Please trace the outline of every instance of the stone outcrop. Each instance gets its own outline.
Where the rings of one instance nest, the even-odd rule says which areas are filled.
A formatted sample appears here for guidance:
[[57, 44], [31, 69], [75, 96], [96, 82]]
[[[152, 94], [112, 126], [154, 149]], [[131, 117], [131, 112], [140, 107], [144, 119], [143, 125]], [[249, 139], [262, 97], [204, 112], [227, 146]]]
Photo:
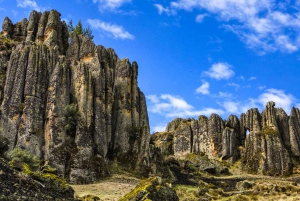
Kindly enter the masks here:
[[[287, 128], [279, 128], [278, 124], [276, 120], [276, 112], [279, 116], [283, 117], [278, 119], [284, 119], [287, 115], [281, 111], [276, 108], [274, 108], [275, 104], [274, 102], [269, 102], [264, 110], [260, 116], [259, 113], [255, 112], [255, 120], [253, 121], [256, 126], [251, 126], [250, 131], [246, 138], [245, 147], [242, 153], [242, 163], [244, 164], [244, 168], [250, 172], [255, 173], [269, 175], [287, 175], [291, 174], [292, 170], [292, 166], [291, 159], [289, 155], [288, 150], [284, 145], [282, 140], [285, 133], [280, 133], [279, 130], [284, 130]], [[277, 113], [280, 112], [281, 114]]]
[[30, 14], [29, 20], [25, 19], [20, 22], [13, 24], [9, 18], [5, 18], [2, 27], [0, 43], [0, 94], [1, 108], [0, 125], [2, 130], [1, 134], [9, 139], [10, 150], [16, 147], [20, 147], [29, 151], [45, 162], [55, 167], [59, 173], [73, 183], [83, 183], [92, 182], [109, 173], [108, 164], [112, 161], [116, 161], [133, 169], [138, 170], [149, 165], [149, 150], [150, 132], [145, 97], [137, 85], [138, 67], [136, 62], [130, 63], [128, 59], [120, 60], [113, 49], [106, 49], [102, 46], [97, 46], [86, 36], [73, 34], [69, 36], [68, 30], [65, 22], [61, 21], [60, 14], [54, 10], [41, 13], [34, 11]]
[[[75, 201], [74, 196], [74, 190], [69, 186], [61, 183], [62, 180], [57, 180], [41, 177], [33, 177], [28, 175], [24, 173], [19, 172], [12, 168], [7, 162], [7, 161], [0, 157], [0, 173], [1, 171], [0, 178], [0, 200], [54, 200], [71, 201]], [[46, 174], [42, 176], [49, 176], [50, 174], [46, 175]]]
[[[176, 118], [167, 125], [166, 132], [173, 136], [174, 140], [173, 146], [173, 150], [175, 157], [183, 158], [189, 153], [197, 153], [206, 154], [209, 159], [219, 159], [226, 160], [232, 163], [241, 158], [243, 169], [251, 173], [269, 175], [288, 175], [292, 173], [293, 165], [293, 159], [299, 160], [300, 152], [300, 110], [297, 108], [293, 108], [289, 117], [282, 108], [275, 108], [275, 103], [271, 101], [267, 104], [265, 109], [260, 113], [257, 108], [249, 109], [246, 114], [241, 114], [240, 118], [231, 114], [227, 120], [223, 120], [218, 115], [213, 114], [208, 118], [204, 116], [199, 116], [198, 120], [192, 119], [184, 119]], [[163, 136], [162, 132], [160, 135]]]
[[157, 201], [179, 201], [179, 199], [176, 193], [176, 191], [169, 186], [165, 183], [164, 183], [160, 177], [155, 177], [145, 180], [141, 181], [133, 191], [125, 195], [123, 198], [119, 199], [119, 201], [137, 201], [135, 200], [144, 201], [150, 200]]

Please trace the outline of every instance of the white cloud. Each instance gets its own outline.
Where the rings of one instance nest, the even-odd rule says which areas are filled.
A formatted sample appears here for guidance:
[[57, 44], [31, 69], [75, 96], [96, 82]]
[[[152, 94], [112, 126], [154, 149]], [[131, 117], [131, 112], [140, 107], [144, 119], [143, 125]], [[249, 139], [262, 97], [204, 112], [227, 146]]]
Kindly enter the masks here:
[[18, 15], [18, 11], [14, 10], [12, 10], [13, 15], [16, 16]]
[[292, 44], [292, 43], [288, 37], [288, 36], [283, 35], [279, 35], [276, 39], [276, 43], [279, 44], [277, 45], [287, 52], [291, 53], [297, 51], [298, 51], [298, 46]]
[[235, 74], [233, 70], [231, 70], [232, 66], [226, 63], [224, 63], [220, 62], [220, 63], [213, 64], [211, 68], [207, 71], [203, 72], [203, 74], [210, 77], [211, 78], [218, 79], [216, 80], [228, 79], [230, 78]]
[[244, 101], [238, 101], [230, 100], [219, 103], [219, 105], [220, 105], [225, 109], [226, 113], [231, 114], [239, 115], [242, 113], [246, 113], [249, 109], [254, 108], [258, 108], [258, 101], [257, 99], [249, 98], [248, 100]]
[[227, 112], [232, 113], [239, 113], [239, 103], [231, 101], [228, 101], [223, 103], [223, 107], [225, 108]]
[[166, 129], [167, 124], [160, 124], [155, 126], [151, 129], [153, 132], [164, 132]]
[[158, 103], [159, 102], [159, 98], [155, 95], [148, 95], [147, 97], [150, 101], [154, 103]]
[[240, 88], [240, 85], [235, 83], [228, 83], [228, 86], [234, 87], [236, 91], [237, 90]]
[[161, 14], [166, 13], [168, 15], [175, 15], [176, 14], [175, 10], [171, 9], [167, 8], [169, 7], [164, 8], [162, 5], [158, 4], [154, 4], [154, 6], [158, 9], [158, 13]]
[[289, 112], [291, 108], [291, 106], [296, 100], [294, 96], [290, 94], [285, 94], [284, 91], [276, 89], [267, 89], [265, 93], [261, 94], [258, 99], [258, 102], [265, 106], [267, 102], [272, 101], [276, 103], [276, 107], [282, 108], [287, 112]]
[[249, 81], [254, 80], [258, 79], [257, 78], [253, 76], [252, 75], [249, 79]]
[[233, 95], [230, 93], [223, 92], [219, 92], [219, 95], [218, 93], [217, 97], [222, 98], [231, 98]]
[[207, 94], [209, 94], [209, 86], [210, 86], [208, 82], [203, 81], [203, 83], [200, 87], [196, 89], [196, 93]]
[[288, 113], [290, 110], [293, 104], [297, 101], [295, 97], [294, 96], [290, 94], [286, 94], [284, 91], [276, 89], [266, 89], [265, 91], [256, 98], [250, 98], [245, 101], [228, 100], [223, 102], [219, 103], [228, 113], [239, 114], [247, 112], [249, 109], [254, 108], [258, 108], [261, 110], [263, 110], [268, 102], [271, 101], [275, 102], [277, 108], [282, 108]]
[[99, 5], [99, 10], [102, 11], [108, 10], [109, 11], [114, 11], [122, 6], [127, 3], [131, 3], [131, 0], [93, 0], [93, 3], [98, 3]]
[[163, 100], [167, 101], [171, 104], [169, 106], [173, 107], [177, 109], [184, 110], [189, 110], [193, 108], [192, 106], [188, 104], [185, 100], [179, 97], [176, 97], [168, 94], [164, 94], [159, 97]]
[[45, 10], [45, 9], [37, 5], [37, 3], [33, 0], [17, 0], [17, 7], [26, 8], [35, 9], [33, 10], [40, 11]]
[[201, 110], [197, 110], [192, 106], [188, 104], [185, 100], [180, 97], [171, 95], [169, 94], [164, 94], [160, 96], [153, 95], [147, 96], [148, 100], [150, 100], [149, 103], [149, 112], [153, 113], [160, 114], [168, 118], [183, 117], [181, 118], [194, 117], [201, 115], [211, 115], [212, 113], [216, 113], [220, 115], [224, 113], [224, 111], [220, 109], [210, 108], [205, 108]]
[[199, 23], [202, 23], [204, 19], [204, 18], [208, 16], [207, 14], [200, 14], [196, 16], [196, 20], [195, 21]]
[[[175, 10], [173, 11], [182, 10], [190, 11], [197, 9], [202, 11], [205, 10], [209, 12], [211, 17], [213, 14], [219, 20], [225, 22], [224, 26], [235, 33], [249, 47], [264, 55], [266, 52], [279, 51], [288, 53], [292, 53], [299, 50], [300, 46], [297, 35], [298, 35], [300, 28], [300, 15], [299, 11], [300, 1], [286, 1], [283, 3], [279, 1], [269, 0], [208, 0], [177, 0], [170, 3], [169, 10]], [[204, 18], [200, 14], [199, 19], [200, 23]]]
[[101, 21], [96, 19], [88, 19], [88, 22], [91, 27], [95, 29], [98, 29], [102, 31], [110, 36], [111, 36], [117, 39], [134, 39], [134, 36], [125, 30], [124, 29], [122, 26], [117, 25], [104, 22]]

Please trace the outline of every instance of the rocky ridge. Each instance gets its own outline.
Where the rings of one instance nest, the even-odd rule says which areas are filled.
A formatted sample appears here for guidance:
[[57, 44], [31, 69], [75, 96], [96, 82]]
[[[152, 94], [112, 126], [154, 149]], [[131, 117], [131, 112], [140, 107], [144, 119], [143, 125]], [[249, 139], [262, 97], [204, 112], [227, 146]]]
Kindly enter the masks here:
[[130, 63], [128, 59], [120, 60], [113, 49], [97, 46], [86, 36], [73, 34], [69, 35], [66, 23], [60, 19], [60, 13], [54, 10], [42, 13], [34, 11], [30, 14], [29, 20], [25, 19], [15, 24], [7, 17], [4, 20], [0, 37], [0, 117], [1, 135], [9, 139], [9, 150], [19, 147], [27, 150], [58, 170], [59, 174], [65, 177], [70, 183], [89, 183], [109, 174], [108, 166], [112, 163], [128, 166], [135, 170], [144, 170], [149, 164], [149, 142], [150, 138], [148, 118], [145, 97], [137, 85], [138, 66], [136, 62]]
[[234, 115], [230, 115], [226, 121], [216, 114], [212, 114], [209, 118], [200, 115], [198, 119], [185, 119], [177, 118], [168, 124], [165, 133], [161, 133], [155, 134], [152, 138], [157, 145], [157, 138], [161, 138], [157, 147], [160, 147], [161, 151], [171, 154], [178, 158], [184, 158], [190, 153], [206, 154], [210, 159], [227, 161], [233, 163], [240, 159], [242, 168], [249, 173], [267, 175], [288, 175], [292, 174], [294, 168], [299, 164], [300, 144], [299, 138], [300, 130], [300, 109], [293, 107], [289, 117], [282, 108], [275, 108], [275, 103], [271, 101], [267, 103], [266, 108], [260, 113], [257, 108], [250, 109], [245, 113], [241, 114], [240, 118]]

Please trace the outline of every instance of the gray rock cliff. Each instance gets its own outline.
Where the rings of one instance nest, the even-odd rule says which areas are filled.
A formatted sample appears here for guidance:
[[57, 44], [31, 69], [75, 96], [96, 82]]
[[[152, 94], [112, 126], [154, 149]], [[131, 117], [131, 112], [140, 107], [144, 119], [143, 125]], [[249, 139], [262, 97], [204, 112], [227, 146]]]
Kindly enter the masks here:
[[[221, 159], [233, 163], [238, 160], [241, 159], [243, 169], [250, 173], [268, 175], [291, 175], [294, 165], [293, 161], [299, 161], [300, 149], [300, 110], [297, 108], [293, 108], [289, 117], [282, 108], [275, 108], [275, 103], [271, 101], [267, 103], [266, 108], [260, 113], [257, 108], [249, 109], [245, 114], [241, 114], [240, 118], [232, 115], [225, 121], [221, 119], [218, 115], [213, 114], [208, 118], [204, 116], [199, 116], [198, 120], [192, 119], [186, 119], [176, 118], [167, 125], [166, 132], [174, 137], [173, 148], [174, 156], [182, 158], [190, 153], [206, 154], [211, 159]], [[164, 132], [159, 135], [164, 136]]]
[[2, 27], [0, 42], [0, 88], [1, 114], [0, 118], [1, 134], [10, 140], [10, 150], [16, 147], [20, 147], [29, 151], [44, 161], [58, 169], [59, 173], [73, 183], [85, 183], [92, 182], [109, 174], [109, 162], [116, 161], [137, 171], [149, 165], [149, 147], [150, 135], [145, 96], [138, 87], [137, 79], [138, 73], [138, 66], [136, 62], [130, 63], [128, 59], [120, 60], [113, 49], [106, 49], [102, 46], [97, 46], [85, 36], [73, 34], [69, 36], [66, 23], [61, 21], [60, 14], [54, 10], [41, 13], [34, 11], [30, 14], [29, 21], [25, 19], [20, 22], [13, 24], [9, 18], [5, 18]]

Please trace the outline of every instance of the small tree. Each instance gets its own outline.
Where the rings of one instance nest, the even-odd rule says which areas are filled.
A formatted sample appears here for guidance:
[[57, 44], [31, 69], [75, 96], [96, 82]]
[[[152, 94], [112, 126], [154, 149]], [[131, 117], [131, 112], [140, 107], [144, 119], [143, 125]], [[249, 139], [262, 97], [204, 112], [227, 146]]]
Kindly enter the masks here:
[[69, 33], [70, 33], [74, 32], [75, 28], [74, 28], [72, 20], [70, 20], [67, 26], [68, 28]]
[[67, 26], [68, 26], [68, 30], [70, 34], [74, 33], [78, 35], [81, 35], [82, 34], [88, 37], [89, 39], [93, 40], [94, 37], [92, 33], [92, 29], [91, 31], [89, 24], [87, 28], [83, 28], [81, 20], [80, 19], [75, 27], [74, 28], [72, 20], [70, 20]]
[[83, 35], [85, 35], [92, 40], [93, 40], [94, 37], [91, 30], [89, 24], [88, 27], [83, 30]]
[[76, 26], [74, 31], [76, 35], [77, 34], [78, 35], [83, 34], [83, 29], [81, 20], [79, 20]]

